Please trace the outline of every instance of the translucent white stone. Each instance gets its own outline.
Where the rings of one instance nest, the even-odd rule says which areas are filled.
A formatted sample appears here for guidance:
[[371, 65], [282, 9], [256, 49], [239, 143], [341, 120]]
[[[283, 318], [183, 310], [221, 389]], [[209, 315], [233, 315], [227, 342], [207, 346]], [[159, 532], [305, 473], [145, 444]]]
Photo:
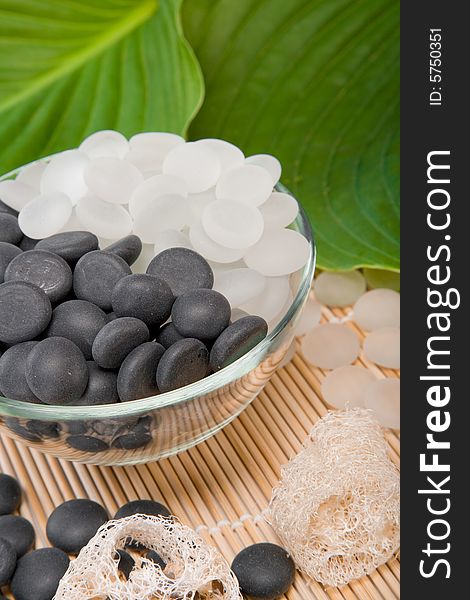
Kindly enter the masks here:
[[188, 217], [190, 213], [187, 198], [173, 194], [168, 194], [157, 197], [140, 209], [134, 219], [134, 223], [133, 230], [134, 234], [140, 237], [143, 243], [155, 244], [159, 238], [160, 232], [170, 229], [181, 230], [187, 223]]
[[374, 411], [378, 420], [383, 426], [395, 429], [400, 429], [400, 380], [396, 378], [380, 379], [372, 383], [366, 388], [364, 401], [365, 407]]
[[385, 327], [370, 332], [365, 339], [363, 348], [365, 357], [369, 360], [381, 366], [393, 369], [400, 369], [400, 329], [395, 327]]
[[79, 149], [81, 151], [91, 158], [104, 157], [124, 158], [129, 150], [129, 143], [125, 136], [118, 132], [113, 130], [102, 130], [94, 133], [89, 136], [80, 144]]
[[301, 315], [295, 326], [295, 336], [303, 336], [319, 324], [321, 317], [322, 309], [322, 305], [310, 296], [304, 307]]
[[130, 152], [124, 157], [128, 160], [144, 173], [151, 171], [161, 173], [164, 160], [170, 151], [176, 147], [185, 143], [185, 141], [180, 135], [163, 132], [146, 132], [137, 134], [130, 138]]
[[88, 189], [84, 179], [84, 170], [90, 160], [87, 155], [78, 150], [68, 150], [53, 157], [45, 170], [41, 179], [40, 189], [43, 194], [55, 191], [59, 191], [65, 193], [75, 205], [81, 197], [87, 193]]
[[219, 200], [232, 200], [245, 203], [254, 206], [259, 206], [267, 200], [273, 191], [273, 185], [270, 173], [260, 166], [246, 164], [241, 166], [230, 169], [222, 173], [216, 185], [216, 195]]
[[359, 338], [353, 330], [344, 325], [340, 324], [327, 323], [327, 324], [318, 325], [302, 338], [301, 345], [303, 354], [307, 361], [313, 365], [323, 369], [333, 369], [350, 364], [356, 360], [359, 354], [360, 348]]
[[76, 215], [76, 207], [74, 207], [71, 216], [59, 232], [59, 233], [75, 231], [80, 231], [84, 229], [83, 225]]
[[280, 161], [275, 157], [271, 155], [267, 154], [257, 154], [246, 158], [246, 163], [252, 165], [260, 166], [270, 173], [272, 181], [272, 186], [276, 185], [280, 179], [282, 171], [282, 167]]
[[250, 314], [259, 316], [265, 319], [268, 323], [278, 316], [285, 305], [291, 292], [288, 277], [276, 277], [272, 278], [267, 278], [265, 288], [261, 294], [238, 307]]
[[266, 229], [273, 228], [284, 228], [291, 224], [296, 218], [299, 211], [298, 201], [289, 194], [278, 192], [273, 192], [265, 203], [259, 208], [263, 217]]
[[186, 182], [190, 193], [199, 193], [207, 190], [215, 185], [219, 177], [221, 170], [220, 162], [216, 154], [207, 146], [193, 142], [190, 142], [183, 145], [179, 145], [169, 152], [163, 163], [163, 173], [176, 176], [182, 179]]
[[274, 330], [275, 328], [286, 315], [292, 304], [293, 300], [293, 295], [290, 289], [288, 295], [281, 309], [273, 318], [268, 321], [268, 331], [270, 332]]
[[335, 369], [328, 374], [324, 380], [321, 387], [323, 396], [326, 402], [335, 408], [342, 409], [349, 405], [349, 407], [364, 407], [365, 395], [366, 388], [377, 379], [371, 371], [359, 366], [347, 365]]
[[143, 244], [141, 253], [135, 263], [131, 267], [133, 273], [145, 273], [150, 262], [154, 256], [154, 244]]
[[244, 317], [248, 316], [247, 312], [239, 308], [232, 308], [231, 315], [231, 319], [230, 319], [232, 323]]
[[297, 350], [297, 343], [295, 339], [294, 339], [288, 349], [286, 354], [280, 364], [278, 368], [282, 368], [284, 367], [291, 362], [295, 355]]
[[7, 180], [3, 181], [0, 181], [0, 199], [7, 205], [15, 210], [19, 211], [35, 197], [38, 195], [38, 190], [17, 180]]
[[189, 238], [193, 248], [205, 258], [218, 263], [232, 263], [242, 258], [246, 250], [244, 249], [233, 249], [222, 246], [213, 241], [205, 232], [201, 224], [196, 224], [191, 226], [189, 232]]
[[220, 162], [222, 172], [230, 168], [243, 165], [245, 158], [243, 152], [236, 146], [224, 140], [212, 138], [208, 138], [200, 140], [196, 143], [205, 145], [215, 152]]
[[181, 179], [172, 175], [167, 175], [159, 174], [143, 181], [134, 191], [129, 202], [129, 210], [132, 216], [136, 217], [139, 212], [155, 199], [161, 196], [169, 195], [188, 196], [188, 185]]
[[208, 205], [205, 209], [202, 216], [202, 224], [207, 235], [217, 243], [223, 246], [230, 248], [239, 249], [248, 248], [257, 242], [263, 234], [264, 224], [260, 211], [255, 207], [242, 203], [228, 200], [222, 201], [218, 200]]
[[243, 269], [247, 267], [243, 260], [239, 260], [229, 263], [221, 263], [208, 260], [208, 262], [212, 269], [215, 277], [217, 277], [234, 269]]
[[244, 258], [247, 266], [258, 271], [267, 276], [280, 276], [292, 273], [306, 265], [310, 255], [310, 247], [308, 241], [299, 233], [295, 231], [287, 229], [271, 229], [266, 231], [258, 243], [249, 248]]
[[366, 290], [366, 283], [361, 271], [336, 272], [329, 272], [325, 271], [319, 274], [314, 283], [314, 290], [316, 299], [321, 303], [328, 306], [337, 307], [344, 307], [353, 304]]
[[358, 299], [353, 308], [353, 319], [363, 329], [370, 331], [384, 327], [400, 327], [400, 294], [393, 290], [380, 288], [367, 292]]
[[180, 231], [172, 229], [167, 229], [169, 230], [160, 231], [157, 238], [154, 249], [155, 256], [156, 255], [167, 249], [175, 247], [192, 248], [189, 238], [186, 234]]
[[95, 196], [90, 195], [86, 195], [79, 200], [76, 209], [77, 217], [84, 227], [99, 237], [114, 240], [124, 237], [130, 234], [132, 230], [132, 219], [129, 213], [123, 206], [106, 202]]
[[16, 177], [16, 181], [24, 184], [30, 186], [36, 190], [40, 190], [40, 183], [45, 169], [47, 165], [47, 162], [43, 160], [39, 160], [25, 166]]
[[52, 192], [40, 195], [33, 199], [19, 212], [18, 223], [24, 234], [33, 239], [41, 239], [58, 233], [70, 218], [73, 208], [71, 201], [66, 195], [60, 192]]
[[255, 270], [245, 268], [233, 269], [215, 275], [214, 289], [224, 295], [230, 303], [233, 308], [239, 307], [262, 293], [266, 285], [266, 278]]
[[373, 289], [378, 288], [384, 288], [400, 291], [400, 273], [378, 269], [368, 269], [366, 268], [362, 270], [369, 287]]
[[203, 212], [208, 205], [217, 200], [215, 193], [215, 188], [211, 188], [211, 189], [201, 193], [197, 194], [191, 194], [188, 196], [191, 212], [193, 216], [192, 223], [193, 224], [199, 223], [201, 221]]
[[108, 157], [101, 157], [90, 160], [84, 171], [84, 178], [90, 193], [108, 202], [118, 204], [128, 204], [134, 191], [144, 180], [142, 175], [136, 167], [127, 161], [118, 158]]

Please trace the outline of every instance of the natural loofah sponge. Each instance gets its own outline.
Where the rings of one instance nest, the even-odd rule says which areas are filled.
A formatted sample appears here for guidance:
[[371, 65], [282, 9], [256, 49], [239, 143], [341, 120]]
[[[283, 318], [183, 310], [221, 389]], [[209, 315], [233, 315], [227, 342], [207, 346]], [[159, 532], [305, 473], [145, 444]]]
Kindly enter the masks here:
[[[103, 525], [70, 565], [59, 585], [54, 600], [83, 600], [87, 599], [102, 600], [202, 600], [242, 600], [238, 583], [228, 564], [218, 551], [204, 542], [194, 531], [171, 518], [143, 515], [134, 515], [122, 519], [110, 521]], [[156, 552], [168, 563], [164, 571], [151, 560], [141, 557], [135, 557], [135, 565], [127, 581], [120, 578], [115, 550], [123, 548], [129, 537]]]
[[282, 478], [271, 499], [269, 520], [299, 568], [315, 579], [327, 585], [340, 586], [371, 572], [395, 553], [399, 546], [399, 472], [388, 456], [388, 447], [379, 425], [370, 411], [360, 408], [331, 412], [314, 425], [303, 450], [282, 469]]

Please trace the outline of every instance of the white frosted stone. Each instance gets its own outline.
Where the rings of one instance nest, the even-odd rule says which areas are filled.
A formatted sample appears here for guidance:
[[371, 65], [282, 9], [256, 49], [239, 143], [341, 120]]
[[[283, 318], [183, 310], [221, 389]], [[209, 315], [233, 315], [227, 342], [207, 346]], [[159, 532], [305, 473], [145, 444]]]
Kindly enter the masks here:
[[304, 335], [318, 325], [321, 319], [322, 305], [312, 297], [309, 297], [303, 309], [303, 311], [295, 326], [295, 335], [300, 336]]
[[89, 136], [80, 144], [79, 149], [81, 151], [91, 158], [104, 157], [124, 158], [129, 150], [129, 143], [125, 136], [118, 132], [113, 130], [102, 130], [94, 133]]
[[140, 211], [146, 207], [150, 203], [154, 201], [157, 197], [169, 195], [188, 196], [188, 185], [181, 179], [172, 175], [159, 174], [143, 181], [134, 191], [129, 202], [129, 210], [132, 216], [136, 217]]
[[243, 165], [245, 158], [243, 152], [236, 146], [224, 140], [213, 138], [201, 139], [196, 143], [208, 146], [217, 156], [220, 162], [221, 168], [221, 172], [225, 171], [230, 168]]
[[78, 218], [76, 214], [76, 207], [74, 207], [71, 216], [65, 224], [61, 229], [59, 233], [69, 232], [74, 231], [81, 231], [85, 228]]
[[153, 172], [161, 173], [164, 160], [170, 151], [176, 147], [185, 143], [185, 141], [180, 135], [163, 132], [146, 132], [137, 134], [130, 138], [129, 144], [131, 149], [125, 158], [137, 167], [142, 173]]
[[282, 171], [282, 167], [280, 161], [275, 157], [271, 155], [267, 154], [257, 154], [246, 158], [246, 162], [247, 164], [259, 166], [263, 168], [268, 171], [271, 176], [272, 182], [272, 186], [276, 185], [280, 179]]
[[150, 262], [154, 256], [154, 244], [143, 244], [141, 253], [135, 263], [131, 267], [133, 273], [145, 273]]
[[400, 369], [400, 329], [396, 327], [384, 327], [370, 332], [365, 339], [363, 348], [365, 357], [369, 360], [381, 366], [393, 369]]
[[207, 146], [193, 142], [190, 142], [183, 145], [179, 145], [169, 152], [163, 163], [163, 173], [176, 176], [182, 179], [187, 185], [190, 193], [199, 193], [207, 190], [215, 185], [221, 172], [221, 165], [216, 153]]
[[204, 192], [197, 194], [191, 194], [188, 196], [191, 212], [193, 217], [192, 220], [192, 225], [201, 222], [203, 212], [208, 205], [217, 200], [215, 193], [215, 188], [211, 188], [211, 189]]
[[283, 307], [285, 306], [291, 292], [288, 277], [275, 277], [273, 278], [267, 278], [265, 287], [262, 293], [239, 307], [240, 308], [250, 314], [259, 316], [265, 319], [268, 323], [278, 316]]
[[329, 272], [325, 271], [319, 274], [314, 283], [313, 287], [316, 299], [321, 303], [327, 306], [336, 307], [345, 307], [353, 304], [366, 290], [366, 284], [365, 279], [360, 271], [337, 272]]
[[343, 409], [348, 405], [350, 408], [355, 407], [364, 407], [366, 388], [377, 379], [371, 371], [359, 366], [348, 365], [334, 369], [328, 374], [324, 380], [321, 387], [323, 397], [328, 404], [338, 409]]
[[156, 255], [167, 249], [175, 247], [181, 247], [191, 249], [192, 247], [188, 235], [180, 231], [172, 229], [159, 231], [157, 239], [155, 243], [154, 251], [155, 255]]
[[53, 157], [47, 166], [41, 179], [40, 189], [43, 194], [51, 192], [58, 191], [65, 193], [75, 205], [81, 197], [87, 193], [88, 189], [84, 179], [84, 170], [90, 160], [87, 155], [78, 150], [68, 150]]
[[17, 180], [7, 180], [3, 181], [0, 181], [0, 199], [7, 205], [17, 211], [19, 211], [34, 198], [38, 195], [38, 190]]
[[265, 203], [259, 207], [263, 217], [266, 229], [273, 228], [283, 228], [289, 226], [297, 217], [299, 210], [298, 202], [295, 198], [288, 194], [280, 192], [273, 192]]
[[246, 268], [246, 265], [242, 259], [229, 263], [221, 263], [208, 260], [208, 262], [212, 269], [215, 277], [217, 277], [234, 269], [242, 269]]
[[310, 247], [308, 241], [299, 233], [295, 231], [287, 229], [271, 229], [266, 231], [258, 243], [249, 248], [244, 258], [247, 266], [258, 271], [267, 276], [280, 276], [289, 274], [294, 272], [305, 266], [310, 256]]
[[84, 227], [99, 237], [105, 238], [111, 240], [116, 240], [130, 234], [132, 230], [132, 219], [129, 213], [123, 206], [106, 202], [95, 196], [87, 195], [79, 200], [76, 209], [77, 217]]
[[233, 249], [222, 246], [213, 241], [206, 233], [201, 224], [195, 224], [190, 227], [189, 234], [190, 241], [194, 249], [206, 259], [219, 263], [232, 263], [241, 259], [246, 250], [244, 249]]
[[395, 291], [388, 289], [376, 289], [368, 292], [363, 295], [358, 299], [353, 308], [353, 320], [362, 328], [369, 331], [386, 327], [400, 327], [400, 294]]
[[239, 308], [232, 308], [231, 313], [231, 317], [230, 319], [232, 323], [238, 320], [247, 316], [249, 316], [247, 312]]
[[284, 367], [291, 362], [295, 355], [297, 350], [297, 343], [295, 339], [294, 339], [290, 345], [288, 349], [286, 354], [280, 363], [278, 368], [282, 368]]
[[268, 321], [268, 331], [270, 332], [274, 330], [275, 328], [286, 315], [292, 304], [293, 300], [293, 295], [290, 289], [288, 295], [281, 309], [273, 318]]
[[245, 268], [239, 269], [232, 269], [216, 275], [213, 287], [227, 298], [233, 308], [239, 307], [250, 300], [259, 295], [264, 291], [266, 284], [266, 278], [255, 270]]
[[41, 239], [58, 233], [70, 218], [73, 208], [71, 201], [66, 195], [60, 192], [52, 192], [40, 195], [33, 199], [19, 212], [18, 223], [24, 234], [33, 239]]
[[372, 383], [365, 389], [365, 397], [364, 401], [365, 407], [374, 411], [377, 418], [383, 426], [395, 429], [400, 429], [400, 380], [396, 378], [383, 378]]
[[143, 243], [155, 244], [157, 242], [160, 232], [169, 229], [181, 230], [187, 223], [190, 212], [189, 210], [187, 198], [174, 194], [168, 194], [159, 196], [139, 210], [134, 219], [134, 223], [133, 230], [134, 234], [140, 237]]
[[302, 352], [307, 361], [317, 367], [324, 369], [333, 369], [350, 364], [356, 360], [359, 354], [360, 348], [359, 338], [353, 330], [342, 324], [336, 324], [328, 323], [326, 324], [318, 325], [303, 337], [301, 342]]
[[90, 193], [108, 202], [118, 204], [128, 204], [136, 188], [144, 181], [141, 173], [136, 167], [127, 161], [118, 158], [108, 157], [101, 157], [90, 160], [84, 171], [84, 178]]
[[264, 168], [254, 165], [245, 164], [241, 166], [232, 168], [222, 173], [216, 185], [216, 195], [219, 200], [231, 200], [248, 204], [254, 206], [258, 206], [264, 203], [269, 197], [273, 190], [273, 185], [271, 175]]
[[36, 190], [40, 190], [40, 183], [44, 172], [47, 165], [47, 162], [43, 160], [39, 160], [25, 166], [16, 177], [16, 181], [26, 185], [30, 186]]
[[207, 235], [217, 243], [223, 246], [230, 248], [239, 249], [248, 248], [257, 242], [263, 234], [264, 224], [260, 211], [255, 207], [242, 203], [228, 200], [222, 201], [218, 200], [208, 205], [205, 209], [202, 215], [202, 224]]

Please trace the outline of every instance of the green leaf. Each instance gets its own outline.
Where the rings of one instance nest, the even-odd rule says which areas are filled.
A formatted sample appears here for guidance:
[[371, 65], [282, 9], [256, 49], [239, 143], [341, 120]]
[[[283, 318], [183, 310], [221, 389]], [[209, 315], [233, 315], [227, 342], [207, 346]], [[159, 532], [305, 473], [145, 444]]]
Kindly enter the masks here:
[[199, 66], [190, 47], [182, 35], [179, 0], [123, 0], [0, 0], [0, 173], [45, 155], [78, 145], [85, 136], [98, 129], [112, 128], [129, 135], [146, 130], [171, 131], [184, 134], [190, 121], [199, 108], [203, 94], [203, 81]]
[[395, 0], [191, 0], [183, 6], [183, 21], [185, 32], [201, 64], [206, 82], [206, 102], [189, 130], [192, 138], [218, 136], [236, 143], [247, 153], [272, 153], [279, 157], [284, 167], [283, 181], [297, 196], [307, 209], [314, 226], [318, 247], [318, 264], [323, 269], [346, 270], [363, 266], [399, 270], [399, 215], [398, 206], [399, 164], [398, 160], [399, 140], [399, 4]]

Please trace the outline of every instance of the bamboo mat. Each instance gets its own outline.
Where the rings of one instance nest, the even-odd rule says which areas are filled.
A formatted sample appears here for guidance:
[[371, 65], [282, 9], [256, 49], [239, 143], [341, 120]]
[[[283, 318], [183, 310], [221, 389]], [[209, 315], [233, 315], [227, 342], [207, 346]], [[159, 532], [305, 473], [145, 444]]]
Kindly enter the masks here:
[[[125, 467], [100, 467], [66, 462], [49, 457], [2, 436], [0, 440], [0, 470], [18, 477], [22, 484], [25, 496], [20, 512], [34, 523], [37, 534], [37, 547], [46, 546], [45, 525], [48, 516], [55, 506], [66, 500], [78, 497], [87, 497], [102, 503], [112, 515], [121, 504], [139, 498], [152, 498], [162, 501], [184, 523], [193, 527], [209, 542], [216, 545], [229, 562], [239, 550], [253, 542], [278, 540], [263, 518], [273, 487], [279, 479], [281, 465], [298, 452], [311, 427], [328, 409], [321, 396], [321, 383], [326, 373], [308, 365], [298, 350], [292, 361], [277, 372], [255, 401], [233, 422], [209, 440], [188, 451], [156, 463]], [[283, 600], [390, 600], [399, 598], [399, 559], [394, 558], [370, 575], [341, 588], [328, 588], [297, 572], [294, 584]], [[392, 460], [398, 464], [400, 450], [397, 432], [387, 431], [386, 436], [390, 446]], [[360, 357], [359, 363], [381, 376], [398, 376], [397, 372], [379, 368]], [[324, 309], [323, 320], [328, 321], [344, 318], [348, 311]], [[348, 323], [363, 338], [363, 334], [352, 322]]]

